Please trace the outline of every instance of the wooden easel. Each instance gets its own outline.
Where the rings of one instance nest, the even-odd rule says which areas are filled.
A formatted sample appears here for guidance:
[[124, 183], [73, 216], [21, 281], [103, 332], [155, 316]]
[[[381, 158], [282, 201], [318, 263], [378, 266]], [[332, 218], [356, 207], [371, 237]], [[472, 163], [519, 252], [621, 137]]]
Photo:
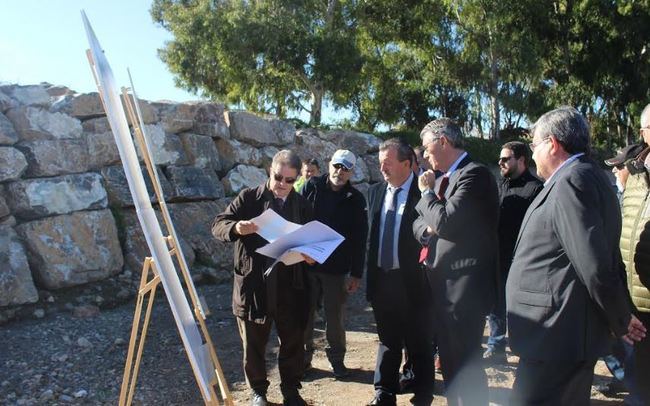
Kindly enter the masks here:
[[[128, 89], [122, 88], [123, 100], [145, 163], [149, 175], [152, 182], [167, 231], [166, 242], [169, 249], [169, 254], [177, 259], [192, 305], [194, 317], [199, 326], [204, 344], [209, 354], [214, 377], [209, 383], [209, 400], [201, 391], [205, 405], [217, 406], [221, 404], [215, 390], [215, 386], [219, 387], [221, 397], [225, 406], [234, 406], [233, 400], [206, 325], [205, 320], [208, 313], [202, 304], [192, 280], [173, 225], [169, 211], [163, 197], [161, 185], [147, 145], [143, 130], [143, 122], [137, 103], [138, 101], [131, 82], [131, 88], [133, 92], [133, 99], [129, 96]], [[138, 373], [156, 291], [161, 280], [152, 257], [146, 257], [144, 261], [127, 355], [119, 400], [119, 406], [130, 406], [134, 396]], [[103, 90], [100, 85], [91, 51], [87, 50], [87, 55], [95, 81], [99, 90], [100, 97], [106, 110], [106, 103], [102, 95]], [[147, 303], [144, 319], [142, 321], [142, 310], [146, 299]], [[200, 381], [197, 371], [193, 370], [198, 383]]]
[[[164, 199], [159, 178], [152, 160], [143, 129], [144, 124], [139, 109], [138, 101], [131, 82], [132, 99], [127, 88], [122, 87], [122, 95], [129, 119], [131, 123], [150, 178], [152, 182], [156, 196], [168, 234], [166, 241], [170, 249], [170, 255], [176, 258], [178, 263], [190, 297], [195, 317], [198, 322], [203, 337], [209, 350], [210, 358], [214, 367], [215, 379], [210, 383], [211, 401], [204, 399], [206, 405], [220, 405], [219, 400], [214, 390], [214, 386], [218, 385], [224, 404], [230, 406], [234, 404], [222, 369], [206, 326], [205, 319], [208, 314], [195, 288], [175, 231], [168, 208]], [[148, 325], [153, 301], [157, 285], [160, 281], [156, 271], [155, 265], [151, 257], [147, 257], [144, 264], [136, 308], [120, 397], [120, 406], [127, 406], [131, 404]], [[148, 303], [139, 340], [138, 350], [134, 364], [133, 353], [137, 339], [143, 303], [146, 296], [150, 296]], [[153, 276], [149, 281], [149, 270], [153, 271]]]

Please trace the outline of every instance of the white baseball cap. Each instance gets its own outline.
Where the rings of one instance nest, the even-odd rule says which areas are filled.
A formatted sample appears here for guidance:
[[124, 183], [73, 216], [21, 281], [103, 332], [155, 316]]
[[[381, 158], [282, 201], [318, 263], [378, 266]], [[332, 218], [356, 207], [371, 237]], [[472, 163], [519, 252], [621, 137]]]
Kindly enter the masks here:
[[332, 165], [337, 164], [341, 164], [349, 170], [355, 166], [356, 162], [356, 157], [351, 151], [347, 150], [340, 149], [335, 152], [332, 157], [331, 162]]

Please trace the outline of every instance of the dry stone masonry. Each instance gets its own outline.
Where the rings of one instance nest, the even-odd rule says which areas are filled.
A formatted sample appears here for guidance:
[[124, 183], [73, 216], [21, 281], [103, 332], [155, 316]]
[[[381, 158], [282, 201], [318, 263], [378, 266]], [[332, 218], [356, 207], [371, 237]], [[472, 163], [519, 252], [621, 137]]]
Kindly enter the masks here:
[[[144, 258], [149, 254], [136, 214], [112, 132], [97, 93], [79, 94], [67, 88], [44, 83], [30, 86], [0, 85], [0, 323], [8, 320], [20, 309], [32, 307], [34, 314], [43, 314], [44, 304], [63, 292], [86, 292], [91, 284], [111, 283], [121, 286], [115, 296], [122, 300], [133, 297]], [[243, 188], [256, 186], [268, 180], [268, 168], [275, 153], [282, 149], [293, 149], [303, 158], [317, 158], [324, 167], [336, 148], [347, 148], [360, 156], [351, 181], [364, 191], [370, 183], [381, 180], [377, 158], [380, 140], [372, 135], [340, 130], [326, 132], [314, 129], [296, 129], [291, 122], [241, 111], [228, 111], [223, 104], [203, 102], [179, 103], [140, 100], [139, 104], [158, 176], [185, 256], [194, 277], [222, 281], [229, 278], [233, 258], [231, 247], [212, 238], [210, 230], [212, 220]], [[142, 169], [152, 202], [156, 201], [154, 190], [143, 162]]]

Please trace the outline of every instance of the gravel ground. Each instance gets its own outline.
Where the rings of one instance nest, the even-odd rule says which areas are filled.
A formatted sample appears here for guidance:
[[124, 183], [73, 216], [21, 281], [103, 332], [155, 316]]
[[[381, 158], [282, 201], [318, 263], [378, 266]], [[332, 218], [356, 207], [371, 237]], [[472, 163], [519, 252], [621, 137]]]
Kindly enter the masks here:
[[[117, 404], [135, 305], [131, 303], [99, 312], [79, 310], [48, 315], [39, 319], [17, 321], [0, 327], [0, 405], [92, 405]], [[201, 405], [202, 400], [165, 297], [157, 295], [140, 369], [140, 373], [133, 403], [137, 405]], [[361, 291], [350, 298], [348, 305], [348, 352], [346, 363], [353, 373], [344, 381], [337, 381], [333, 377], [323, 351], [317, 351], [313, 364], [315, 368], [306, 376], [301, 393], [310, 405], [363, 405], [373, 397], [372, 381], [377, 345], [374, 320]], [[198, 286], [199, 294], [204, 296], [212, 313], [207, 320], [208, 328], [236, 404], [248, 404], [249, 400], [241, 366], [241, 347], [235, 322], [230, 310], [231, 285], [227, 284]], [[490, 403], [507, 404], [517, 358], [509, 356], [510, 365], [487, 369], [490, 387]], [[275, 360], [277, 344], [268, 348], [270, 377], [269, 401], [281, 404], [278, 375]], [[622, 404], [622, 398], [608, 398], [592, 389], [592, 405]], [[442, 377], [437, 373], [435, 405], [444, 405]], [[605, 382], [610, 378], [603, 364], [598, 363], [594, 385]], [[408, 405], [409, 395], [399, 395], [398, 405]], [[323, 333], [321, 329], [317, 343], [324, 348]]]

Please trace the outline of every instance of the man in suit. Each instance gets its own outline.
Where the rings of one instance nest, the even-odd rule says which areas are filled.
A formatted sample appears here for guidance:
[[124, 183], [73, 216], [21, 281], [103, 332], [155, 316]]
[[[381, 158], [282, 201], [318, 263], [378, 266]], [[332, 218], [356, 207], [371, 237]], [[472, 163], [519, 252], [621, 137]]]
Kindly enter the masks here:
[[[441, 118], [426, 125], [420, 134], [425, 151], [433, 170], [428, 171], [419, 177], [419, 187], [422, 192], [422, 198], [415, 208], [419, 216], [414, 225], [414, 232], [420, 242], [430, 237], [426, 261], [433, 297], [436, 338], [449, 405], [467, 405], [488, 404], [487, 379], [482, 363], [482, 350], [481, 343], [486, 316], [492, 305], [495, 296], [497, 256], [497, 226], [499, 205], [496, 182], [490, 171], [484, 166], [473, 162], [463, 148], [462, 132], [457, 124], [448, 118]], [[444, 173], [437, 186], [433, 169]]]
[[430, 294], [426, 288], [426, 275], [418, 268], [418, 256], [421, 246], [412, 234], [412, 224], [416, 216], [414, 208], [420, 196], [415, 176], [411, 169], [412, 150], [409, 145], [399, 139], [390, 139], [381, 144], [379, 150], [380, 169], [385, 180], [370, 187], [368, 191], [369, 245], [367, 260], [367, 296], [373, 308], [379, 339], [379, 345], [374, 377], [375, 396], [369, 405], [396, 405], [396, 395], [399, 391], [399, 369], [402, 358], [402, 347], [407, 349], [415, 377], [414, 395], [410, 402], [417, 405], [428, 405], [432, 402], [434, 376], [432, 343], [430, 329]]
[[587, 155], [589, 148], [589, 125], [574, 107], [561, 107], [543, 115], [532, 128], [533, 141], [530, 145], [539, 176], [545, 180], [544, 188], [532, 202], [522, 222], [506, 287], [507, 317], [511, 348], [520, 358], [513, 389], [512, 404], [588, 405], [594, 366], [598, 357], [607, 353], [613, 336], [623, 337], [628, 341], [641, 339], [645, 334], [645, 328], [631, 313], [630, 298], [626, 288], [618, 242], [621, 230], [621, 218], [617, 199], [604, 173]]
[[[310, 202], [293, 190], [300, 168], [300, 158], [289, 149], [277, 152], [272, 161], [269, 181], [256, 188], [246, 188], [231, 202], [224, 212], [217, 216], [212, 227], [213, 236], [222, 241], [234, 241], [233, 313], [236, 317], [243, 346], [244, 358], [243, 362], [246, 381], [252, 392], [252, 406], [267, 406], [266, 394], [269, 384], [267, 377], [265, 354], [272, 324], [275, 324], [280, 343], [278, 362], [281, 381], [280, 387], [286, 406], [302, 406], [306, 404], [298, 392], [303, 371], [303, 334], [307, 321], [309, 305], [306, 276], [302, 263], [289, 266], [279, 263], [267, 278], [263, 274], [274, 261], [255, 251], [268, 243], [257, 232], [258, 226], [250, 220], [270, 208], [289, 221], [302, 224], [312, 221], [313, 211]], [[311, 258], [305, 259], [314, 264]]]

